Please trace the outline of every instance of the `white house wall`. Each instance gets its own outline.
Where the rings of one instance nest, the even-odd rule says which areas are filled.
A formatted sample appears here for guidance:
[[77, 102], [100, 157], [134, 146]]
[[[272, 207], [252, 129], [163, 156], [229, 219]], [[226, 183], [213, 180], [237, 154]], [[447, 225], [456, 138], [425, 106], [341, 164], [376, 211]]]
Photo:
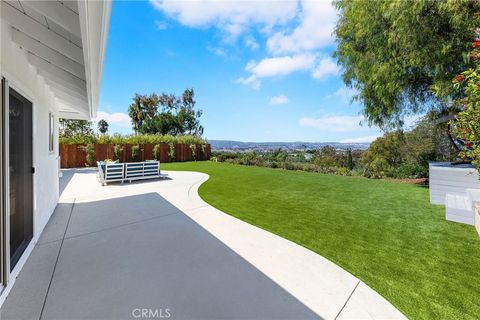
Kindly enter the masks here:
[[[58, 175], [58, 120], [54, 97], [49, 87], [41, 76], [37, 75], [37, 70], [28, 63], [27, 53], [11, 41], [12, 35], [12, 29], [6, 22], [1, 20], [1, 54], [0, 58], [1, 64], [0, 74], [8, 80], [10, 86], [23, 95], [33, 103], [33, 160], [36, 171], [34, 175], [34, 235], [32, 243], [35, 243], [49, 219], [58, 201], [58, 186], [59, 182]], [[55, 135], [54, 152], [49, 152], [48, 136], [49, 132], [49, 112], [55, 113]]]

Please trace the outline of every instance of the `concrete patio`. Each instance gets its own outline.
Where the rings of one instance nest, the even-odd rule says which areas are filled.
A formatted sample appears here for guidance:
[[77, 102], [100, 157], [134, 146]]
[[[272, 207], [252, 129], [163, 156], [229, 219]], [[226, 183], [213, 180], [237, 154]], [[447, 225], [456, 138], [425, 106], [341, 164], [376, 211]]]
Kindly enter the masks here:
[[176, 319], [353, 319], [396, 319], [405, 318], [391, 304], [352, 275], [324, 258], [289, 241], [236, 219], [210, 206], [199, 197], [197, 192], [199, 185], [208, 179], [207, 175], [190, 172], [168, 172], [171, 179], [125, 184], [114, 184], [103, 187], [96, 181], [95, 172], [89, 169], [65, 170], [60, 184], [61, 192], [60, 202], [0, 312], [0, 319], [125, 319], [170, 317]]

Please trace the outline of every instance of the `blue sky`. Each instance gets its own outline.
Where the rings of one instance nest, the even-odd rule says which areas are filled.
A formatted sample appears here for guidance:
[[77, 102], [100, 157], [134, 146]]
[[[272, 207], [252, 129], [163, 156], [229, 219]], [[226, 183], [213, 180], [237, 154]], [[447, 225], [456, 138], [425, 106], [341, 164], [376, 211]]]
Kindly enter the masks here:
[[187, 1], [154, 0], [150, 1], [113, 1], [110, 29], [104, 67], [98, 119], [105, 118], [110, 124], [110, 132], [132, 133], [127, 111], [134, 93], [180, 93], [186, 88], [194, 87], [198, 107], [204, 111], [200, 122], [205, 126], [204, 138], [213, 139], [252, 141], [369, 141], [380, 134], [378, 129], [359, 125], [361, 105], [350, 103], [351, 91], [343, 86], [339, 68], [331, 55], [336, 46], [332, 35], [337, 13], [327, 1], [222, 1], [194, 0]]

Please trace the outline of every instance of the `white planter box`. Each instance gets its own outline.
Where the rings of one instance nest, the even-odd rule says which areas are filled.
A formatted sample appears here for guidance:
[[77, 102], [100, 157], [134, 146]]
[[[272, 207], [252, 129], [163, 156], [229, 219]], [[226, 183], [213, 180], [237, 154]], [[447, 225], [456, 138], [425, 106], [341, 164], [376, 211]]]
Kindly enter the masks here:
[[475, 207], [475, 227], [479, 235], [480, 235], [480, 204], [476, 204]]
[[471, 165], [451, 165], [450, 163], [442, 162], [433, 162], [429, 164], [429, 180], [430, 202], [433, 204], [437, 204], [446, 205], [446, 193], [461, 196], [466, 196], [466, 189], [480, 189], [479, 177], [476, 169]]

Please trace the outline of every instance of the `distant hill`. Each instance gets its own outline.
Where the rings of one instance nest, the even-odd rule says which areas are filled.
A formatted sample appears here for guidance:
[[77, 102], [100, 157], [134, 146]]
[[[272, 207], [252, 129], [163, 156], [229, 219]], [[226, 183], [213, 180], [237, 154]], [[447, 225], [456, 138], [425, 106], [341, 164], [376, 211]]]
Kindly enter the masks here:
[[366, 150], [370, 144], [366, 143], [350, 143], [328, 142], [246, 142], [226, 140], [207, 140], [211, 144], [212, 150], [218, 151], [222, 150], [229, 151], [249, 151], [247, 150], [265, 151], [277, 149], [294, 150], [320, 149], [325, 146], [329, 145], [339, 150]]

